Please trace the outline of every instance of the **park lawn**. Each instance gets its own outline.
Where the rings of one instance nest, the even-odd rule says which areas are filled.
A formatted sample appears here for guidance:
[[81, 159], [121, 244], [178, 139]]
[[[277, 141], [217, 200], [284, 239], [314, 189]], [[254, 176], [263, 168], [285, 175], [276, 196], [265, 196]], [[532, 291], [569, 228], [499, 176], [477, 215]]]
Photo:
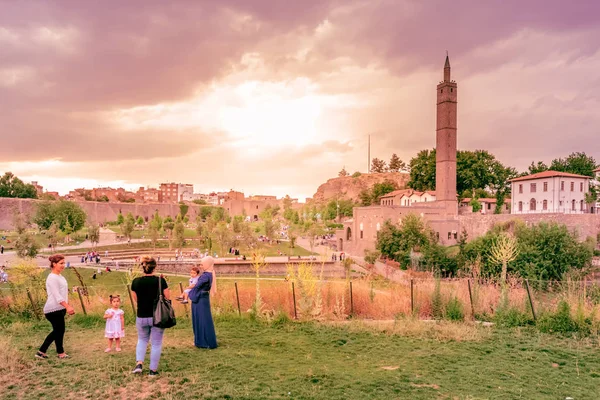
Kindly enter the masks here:
[[[122, 353], [105, 354], [104, 323], [100, 317], [71, 316], [67, 321], [66, 348], [73, 359], [62, 361], [55, 357], [53, 347], [49, 352], [50, 360], [37, 360], [32, 356], [50, 328], [45, 322], [4, 321], [0, 338], [0, 399], [98, 399], [111, 398], [194, 399], [452, 399], [597, 399], [600, 395], [600, 365], [596, 347], [589, 342], [543, 335], [528, 329], [507, 330], [470, 326], [468, 339], [450, 340], [446, 338], [404, 336], [377, 331], [354, 321], [342, 326], [306, 322], [293, 322], [282, 319], [269, 323], [229, 314], [214, 316], [220, 348], [211, 351], [193, 348], [190, 321], [181, 317], [176, 326], [165, 333], [159, 377], [153, 379], [145, 375], [130, 375], [135, 359], [136, 330], [132, 322], [127, 324]], [[446, 321], [446, 329], [468, 329]]]
[[[0, 242], [4, 247], [6, 251], [14, 250], [14, 245], [18, 235], [15, 231], [0, 231]], [[81, 230], [71, 235], [71, 239], [69, 242], [65, 242], [64, 238], [59, 240], [59, 246], [71, 246], [76, 245], [85, 240], [85, 236], [87, 233], [87, 228], [82, 228]], [[47, 249], [49, 244], [46, 235], [37, 230], [31, 229], [27, 231], [32, 234], [34, 239], [41, 250]], [[1, 239], [2, 236], [6, 236], [6, 240]]]
[[[141, 229], [137, 227], [132, 233], [132, 238], [136, 239], [147, 238], [149, 233], [147, 229], [143, 228]], [[198, 235], [194, 229], [189, 228], [185, 227], [184, 236], [187, 239], [197, 239]], [[122, 234], [122, 230], [120, 225], [110, 225], [112, 226], [107, 226], [107, 228], [118, 234]], [[167, 237], [167, 233], [163, 230], [159, 233], [161, 233], [161, 237]]]
[[[278, 256], [280, 251], [283, 255], [300, 256], [308, 256], [316, 253], [312, 252], [297, 245], [291, 249], [289, 247], [289, 242], [282, 242], [273, 245], [259, 242], [259, 250], [266, 256]], [[124, 243], [115, 244], [102, 246], [101, 244], [95, 249], [102, 254], [106, 250], [121, 250], [144, 249], [151, 249], [154, 247], [150, 241], [136, 242], [130, 244]], [[77, 254], [83, 254], [88, 251], [94, 250], [90, 247], [88, 248], [66, 249], [60, 250], [61, 253], [70, 255]], [[184, 248], [189, 249], [199, 249], [204, 251], [205, 247], [199, 245], [198, 240], [187, 240]], [[169, 249], [169, 244], [167, 240], [158, 240], [156, 246], [157, 249]], [[213, 250], [219, 252], [220, 257], [228, 257], [228, 254], [221, 254], [219, 244], [213, 241]], [[241, 254], [250, 255], [258, 250], [248, 250], [242, 246], [241, 250]]]

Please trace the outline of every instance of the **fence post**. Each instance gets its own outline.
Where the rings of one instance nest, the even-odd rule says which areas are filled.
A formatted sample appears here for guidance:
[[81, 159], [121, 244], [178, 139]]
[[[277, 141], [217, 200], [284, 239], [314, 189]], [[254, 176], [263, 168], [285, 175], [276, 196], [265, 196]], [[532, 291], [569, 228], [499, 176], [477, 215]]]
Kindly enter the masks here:
[[[182, 283], [180, 281], [179, 283], [180, 293], [182, 297], [184, 292]], [[186, 304], [183, 304], [186, 317], [189, 317], [188, 313], [187, 306]]]
[[36, 307], [31, 294], [29, 288], [26, 288], [26, 291], [29, 299], [32, 306], [33, 311], [36, 318], [36, 319], [40, 320], [40, 318], [37, 307]]
[[470, 279], [467, 279], [468, 284], [468, 288], [470, 301], [472, 316], [473, 319], [475, 319], [474, 308], [472, 293], [471, 285], [470, 283]]
[[85, 316], [86, 314], [87, 316], [87, 312], [84, 303], [83, 298], [81, 294], [81, 287], [77, 287], [77, 291], [80, 302], [82, 307], [82, 310]]
[[354, 314], [353, 305], [353, 294], [352, 285], [352, 281], [349, 282], [350, 296], [350, 315], [352, 315]]
[[411, 277], [410, 284], [411, 302], [411, 315], [414, 315], [414, 281]]
[[535, 310], [531, 293], [530, 288], [528, 281], [528, 279], [525, 280], [526, 283], [526, 287], [530, 304], [532, 311], [534, 321], [536, 321], [537, 320]]
[[130, 285], [126, 285], [126, 286], [128, 293], [129, 297], [133, 312], [134, 315], [137, 315], [136, 308], [132, 297], [131, 290], [129, 286]]
[[294, 319], [297, 319], [297, 312], [296, 303], [295, 288], [293, 280], [292, 282], [292, 291], [293, 297], [294, 315]]
[[237, 303], [238, 309], [238, 313], [241, 317], [241, 311], [239, 295], [237, 281], [234, 282], [235, 286], [235, 288]]

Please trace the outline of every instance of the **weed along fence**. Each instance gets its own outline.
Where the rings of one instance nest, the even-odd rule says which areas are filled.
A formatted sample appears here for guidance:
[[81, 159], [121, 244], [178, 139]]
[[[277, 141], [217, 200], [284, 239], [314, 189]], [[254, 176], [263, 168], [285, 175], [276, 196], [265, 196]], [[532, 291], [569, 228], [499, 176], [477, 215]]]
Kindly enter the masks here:
[[[596, 329], [596, 311], [600, 298], [600, 287], [594, 282], [574, 282], [512, 281], [503, 286], [493, 283], [464, 279], [445, 280], [415, 278], [399, 283], [378, 280], [356, 279], [319, 280], [313, 275], [312, 267], [306, 265], [291, 271], [288, 281], [280, 278], [217, 277], [217, 292], [211, 298], [213, 313], [255, 314], [270, 317], [284, 313], [292, 319], [342, 320], [347, 318], [389, 320], [413, 316], [420, 319], [434, 319], [494, 321], [502, 325], [530, 325], [557, 315], [571, 323], [565, 329], [577, 330], [583, 325], [588, 332]], [[132, 279], [131, 273], [122, 272], [105, 273], [93, 280], [91, 270], [79, 269], [80, 279], [70, 270], [65, 271], [71, 290], [69, 302], [75, 307], [77, 313], [101, 317], [109, 305], [109, 295], [120, 294], [127, 321], [133, 321], [135, 309], [127, 282]], [[1, 284], [0, 289], [0, 314], [43, 319], [42, 308], [45, 301], [45, 273], [25, 284]], [[184, 290], [188, 277], [171, 275], [166, 277], [173, 297]], [[178, 318], [190, 317], [190, 306], [173, 301]]]

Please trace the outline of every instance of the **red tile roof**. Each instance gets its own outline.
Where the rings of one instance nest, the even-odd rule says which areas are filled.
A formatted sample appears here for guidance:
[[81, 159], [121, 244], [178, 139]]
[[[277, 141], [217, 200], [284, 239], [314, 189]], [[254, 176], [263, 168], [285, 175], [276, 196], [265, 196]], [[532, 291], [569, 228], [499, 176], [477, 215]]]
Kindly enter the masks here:
[[555, 177], [578, 178], [585, 178], [590, 179], [590, 177], [588, 176], [581, 175], [568, 173], [549, 170], [550, 171], [546, 171], [534, 174], [516, 178], [511, 179], [510, 182], [522, 181], [547, 178]]
[[393, 197], [397, 195], [400, 195], [405, 194], [412, 191], [411, 189], [404, 189], [400, 190], [396, 190], [386, 194], [386, 195], [380, 197], [382, 198], [389, 197]]

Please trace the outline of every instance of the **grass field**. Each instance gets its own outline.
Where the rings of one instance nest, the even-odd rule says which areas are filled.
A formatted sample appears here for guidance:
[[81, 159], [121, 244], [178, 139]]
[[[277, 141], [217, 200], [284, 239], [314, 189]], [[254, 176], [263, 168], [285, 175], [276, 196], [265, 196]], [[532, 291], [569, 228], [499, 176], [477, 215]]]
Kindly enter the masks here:
[[214, 316], [220, 348], [208, 351], [193, 348], [191, 327], [186, 319], [181, 319], [176, 327], [166, 331], [159, 378], [153, 380], [146, 375], [134, 376], [129, 373], [134, 364], [136, 333], [133, 324], [127, 325], [122, 354], [104, 354], [103, 323], [100, 317], [84, 317], [80, 315], [68, 319], [65, 347], [73, 359], [59, 361], [51, 348], [49, 360], [34, 360], [33, 354], [49, 330], [49, 323], [14, 322], [4, 321], [0, 338], [0, 398], [5, 399], [129, 399], [134, 398], [179, 399], [474, 399], [597, 399], [600, 395], [600, 364], [595, 343], [547, 336], [531, 330], [499, 330], [471, 325], [449, 323], [431, 324], [409, 320], [401, 320], [383, 330], [355, 322], [340, 326], [324, 324], [291, 322], [283, 319], [268, 323], [230, 315]]
[[[300, 256], [307, 256], [312, 254], [316, 254], [297, 245], [290, 250], [288, 242], [281, 242], [277, 244], [260, 243], [258, 250], [262, 251], [267, 256], [278, 256], [280, 251], [283, 255]], [[96, 251], [102, 252], [106, 250], [112, 251], [113, 250], [150, 249], [153, 248], [151, 241], [145, 242], [135, 242], [131, 244], [124, 243], [102, 246], [101, 242]], [[82, 254], [93, 249], [89, 248], [65, 249], [60, 252], [63, 254]], [[197, 248], [204, 250], [196, 240], [187, 240], [185, 249], [193, 249]], [[157, 242], [156, 248], [164, 250], [169, 248], [168, 241], [162, 240]], [[250, 250], [241, 246], [240, 250], [241, 254], [250, 254], [258, 249]], [[213, 250], [219, 252], [219, 246], [213, 244]], [[228, 255], [226, 254], [220, 256], [223, 257]]]

